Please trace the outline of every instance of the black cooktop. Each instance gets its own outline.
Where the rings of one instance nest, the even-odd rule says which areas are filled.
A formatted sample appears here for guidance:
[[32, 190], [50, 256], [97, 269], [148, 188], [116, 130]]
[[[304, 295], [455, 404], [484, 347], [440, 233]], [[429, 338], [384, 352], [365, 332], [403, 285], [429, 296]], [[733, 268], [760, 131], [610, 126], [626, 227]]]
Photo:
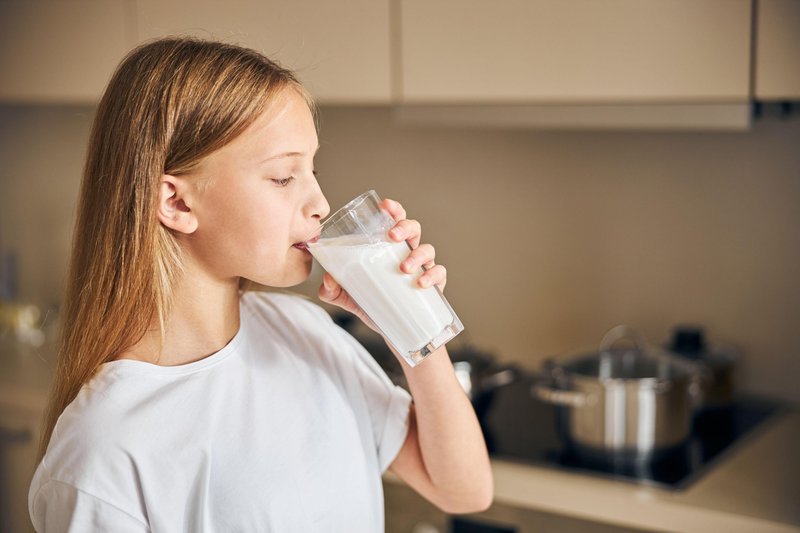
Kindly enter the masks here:
[[676, 490], [684, 489], [706, 472], [719, 458], [780, 410], [781, 406], [778, 402], [763, 398], [748, 396], [738, 397], [730, 407], [699, 414], [695, 418], [692, 435], [686, 444], [647, 462], [609, 459], [595, 460], [580, 456], [560, 437], [558, 408], [538, 401], [530, 395], [532, 377], [522, 377], [516, 382], [497, 390], [482, 420], [482, 424], [490, 454], [495, 458], [573, 471]]

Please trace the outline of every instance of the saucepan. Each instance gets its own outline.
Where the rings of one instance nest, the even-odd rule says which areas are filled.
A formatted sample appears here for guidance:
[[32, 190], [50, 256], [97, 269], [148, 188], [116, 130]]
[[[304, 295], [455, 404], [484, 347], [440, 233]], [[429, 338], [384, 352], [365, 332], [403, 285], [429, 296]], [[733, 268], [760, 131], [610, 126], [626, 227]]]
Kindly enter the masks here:
[[615, 459], [650, 460], [660, 454], [685, 444], [690, 436], [694, 408], [701, 400], [702, 383], [706, 377], [703, 367], [673, 355], [667, 351], [647, 343], [641, 334], [622, 324], [610, 330], [601, 341], [599, 351], [561, 361], [551, 359], [545, 362], [543, 376], [532, 385], [532, 394], [540, 400], [559, 407], [560, 428], [566, 443], [579, 454], [591, 459]]

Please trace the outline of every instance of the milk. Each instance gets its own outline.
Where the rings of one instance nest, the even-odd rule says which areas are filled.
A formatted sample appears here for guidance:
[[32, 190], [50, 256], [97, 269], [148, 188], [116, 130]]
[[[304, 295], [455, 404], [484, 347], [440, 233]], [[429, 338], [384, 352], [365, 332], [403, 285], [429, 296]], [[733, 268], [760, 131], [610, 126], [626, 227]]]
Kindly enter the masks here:
[[448, 305], [434, 287], [421, 288], [415, 283], [423, 272], [421, 268], [413, 274], [406, 274], [400, 270], [400, 263], [408, 257], [410, 250], [405, 242], [397, 243], [374, 239], [364, 235], [349, 235], [322, 239], [308, 244], [308, 248], [319, 262], [355, 300], [400, 354], [408, 358], [421, 351], [422, 357], [451, 338], [461, 330], [461, 324]]

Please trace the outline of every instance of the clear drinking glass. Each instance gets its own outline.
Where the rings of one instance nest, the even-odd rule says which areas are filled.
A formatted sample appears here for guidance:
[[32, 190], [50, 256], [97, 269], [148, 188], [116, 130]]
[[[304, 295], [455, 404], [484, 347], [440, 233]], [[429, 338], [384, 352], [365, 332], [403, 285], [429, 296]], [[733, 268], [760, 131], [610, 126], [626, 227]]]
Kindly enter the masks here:
[[415, 283], [423, 272], [423, 267], [410, 275], [400, 271], [400, 264], [409, 254], [410, 246], [405, 242], [393, 242], [388, 237], [388, 231], [396, 224], [390, 214], [379, 207], [380, 198], [372, 189], [357, 197], [326, 219], [319, 230], [306, 243], [310, 252], [321, 265], [348, 293], [374, 323], [388, 343], [413, 367], [429, 354], [463, 331], [463, 325], [437, 286], [422, 289]]

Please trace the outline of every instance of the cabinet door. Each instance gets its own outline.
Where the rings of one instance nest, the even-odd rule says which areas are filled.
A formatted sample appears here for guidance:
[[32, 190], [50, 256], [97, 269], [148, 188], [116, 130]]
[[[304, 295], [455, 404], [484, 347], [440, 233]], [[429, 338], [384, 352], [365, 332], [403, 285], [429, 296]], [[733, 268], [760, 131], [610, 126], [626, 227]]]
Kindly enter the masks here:
[[800, 0], [759, 0], [757, 4], [756, 25], [755, 92], [756, 98], [763, 100], [800, 100]]
[[498, 0], [491, 2], [480, 0], [403, 0], [401, 6], [401, 92], [404, 103], [489, 103], [664, 102], [743, 101], [749, 97], [751, 24], [751, 0]]
[[130, 4], [123, 0], [0, 0], [0, 102], [56, 103], [93, 103], [98, 100], [114, 68], [133, 43], [132, 27], [128, 23], [126, 8]]
[[315, 0], [276, 1], [235, 0], [224, 3], [210, 0], [138, 0], [138, 23], [140, 40], [168, 35], [181, 34], [220, 39], [260, 50], [283, 65], [294, 70], [320, 103], [388, 103], [390, 98], [389, 37], [389, 0], [355, 0], [331, 2]]

